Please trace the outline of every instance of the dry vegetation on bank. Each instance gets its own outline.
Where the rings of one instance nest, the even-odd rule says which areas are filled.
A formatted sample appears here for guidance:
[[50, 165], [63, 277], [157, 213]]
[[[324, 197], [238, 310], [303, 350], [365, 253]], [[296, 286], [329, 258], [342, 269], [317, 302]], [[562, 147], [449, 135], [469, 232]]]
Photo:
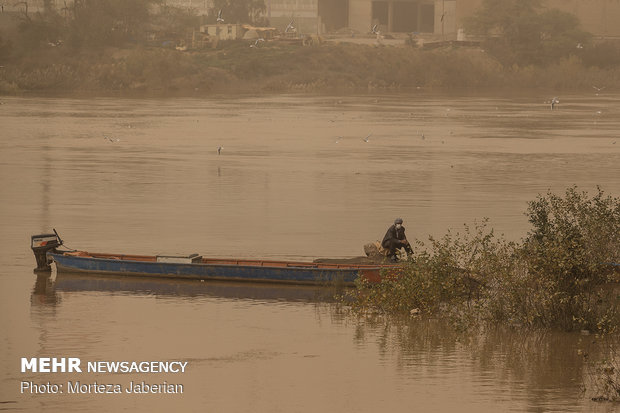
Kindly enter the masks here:
[[432, 50], [423, 50], [407, 46], [380, 46], [329, 42], [307, 47], [279, 42], [265, 42], [261, 48], [249, 47], [251, 43], [244, 41], [221, 42], [218, 48], [199, 51], [185, 51], [137, 46], [128, 48], [106, 48], [99, 51], [73, 51], [61, 46], [42, 49], [35, 54], [27, 54], [6, 62], [0, 70], [0, 93], [17, 94], [26, 92], [45, 93], [61, 93], [84, 92], [95, 94], [126, 93], [130, 94], [187, 95], [204, 95], [212, 93], [248, 93], [316, 92], [345, 93], [415, 89], [419, 88], [480, 90], [508, 88], [539, 88], [556, 91], [591, 90], [592, 85], [605, 85], [609, 89], [620, 88], [620, 66], [603, 67], [589, 66], [576, 57], [565, 58], [545, 67], [531, 66], [506, 68], [479, 48], [447, 48]]
[[387, 278], [378, 285], [360, 281], [357, 289], [352, 292], [352, 308], [362, 312], [370, 311], [391, 314], [438, 314], [451, 317], [459, 327], [465, 329], [489, 323], [522, 328], [550, 328], [568, 331], [586, 331], [604, 335], [620, 333], [620, 297], [617, 286], [620, 273], [620, 199], [605, 194], [600, 188], [593, 197], [572, 187], [562, 196], [548, 192], [530, 203], [526, 213], [532, 226], [526, 238], [519, 242], [510, 242], [494, 232], [486, 221], [458, 232], [449, 232], [441, 238], [430, 238], [428, 243], [419, 242], [414, 255], [404, 262], [399, 276]]

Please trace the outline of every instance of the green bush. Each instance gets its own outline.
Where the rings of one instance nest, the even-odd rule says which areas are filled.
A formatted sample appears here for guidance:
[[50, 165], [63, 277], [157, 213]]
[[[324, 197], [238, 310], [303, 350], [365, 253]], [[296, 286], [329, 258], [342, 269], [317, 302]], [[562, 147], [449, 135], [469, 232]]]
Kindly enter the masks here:
[[557, 328], [569, 331], [583, 329], [605, 334], [615, 333], [620, 320], [618, 294], [608, 285], [618, 277], [618, 267], [610, 264], [620, 262], [620, 199], [605, 195], [599, 187], [593, 197], [572, 187], [562, 197], [549, 192], [530, 203], [526, 213], [533, 228], [521, 243], [513, 243], [496, 236], [486, 220], [471, 229], [466, 226], [463, 233], [449, 233], [439, 240], [431, 238], [428, 247], [420, 242], [417, 253], [401, 266], [396, 276], [387, 276], [377, 286], [360, 281], [354, 293], [353, 308], [359, 311], [377, 311], [389, 313], [441, 313], [451, 316], [458, 325], [465, 328], [478, 323], [500, 323], [513, 326], [544, 328]]
[[584, 192], [580, 192], [574, 187], [568, 189], [563, 197], [550, 193], [530, 202], [527, 214], [533, 229], [528, 235], [522, 248], [531, 276], [544, 282], [544, 290], [547, 294], [546, 298], [550, 306], [547, 316], [549, 322], [567, 329], [581, 328], [603, 330], [607, 331], [616, 327], [605, 321], [610, 316], [599, 304], [605, 301], [604, 292], [599, 287], [612, 279], [615, 269], [610, 263], [620, 263], [620, 200], [604, 194], [600, 188], [595, 196], [591, 198]]
[[372, 309], [387, 312], [420, 312], [431, 313], [443, 309], [447, 306], [479, 299], [481, 294], [495, 278], [510, 271], [513, 263], [515, 245], [495, 236], [494, 231], [488, 227], [488, 219], [476, 224], [473, 229], [465, 224], [463, 231], [454, 233], [450, 231], [440, 239], [429, 238], [429, 247], [418, 241], [418, 253], [411, 259], [404, 262], [396, 274], [386, 275], [385, 279], [376, 286], [359, 280], [354, 307], [359, 310]]
[[540, 196], [529, 204], [527, 215], [533, 227], [525, 241], [524, 249], [530, 258], [530, 269], [534, 274], [550, 278], [560, 283], [562, 290], [569, 292], [578, 292], [584, 287], [588, 288], [608, 280], [612, 268], [609, 263], [620, 262], [620, 199], [605, 195], [599, 187], [595, 196], [590, 198], [586, 192], [578, 192], [576, 186], [566, 190], [564, 198], [549, 192], [544, 196]]

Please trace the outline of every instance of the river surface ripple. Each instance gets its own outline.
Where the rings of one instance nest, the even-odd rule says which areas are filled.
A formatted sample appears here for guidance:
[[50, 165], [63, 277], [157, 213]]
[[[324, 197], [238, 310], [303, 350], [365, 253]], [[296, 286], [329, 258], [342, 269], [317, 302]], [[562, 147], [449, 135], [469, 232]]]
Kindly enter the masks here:
[[[56, 228], [71, 249], [146, 254], [185, 254], [197, 252], [207, 256], [300, 259], [361, 256], [363, 244], [379, 239], [395, 217], [403, 217], [409, 238], [425, 239], [488, 217], [492, 227], [515, 241], [527, 234], [526, 203], [549, 189], [561, 193], [568, 185], [594, 192], [596, 185], [618, 197], [620, 186], [620, 94], [564, 96], [553, 112], [545, 102], [550, 96], [438, 96], [420, 95], [225, 97], [206, 99], [93, 99], [1, 97], [0, 112], [0, 251], [0, 341], [0, 408], [27, 411], [170, 411], [266, 412], [557, 411], [613, 411], [614, 406], [590, 401], [586, 389], [588, 372], [578, 351], [589, 347], [590, 336], [554, 333], [531, 335], [491, 332], [475, 337], [460, 337], [436, 320], [391, 321], [378, 317], [356, 319], [333, 302], [330, 291], [312, 288], [216, 283], [200, 283], [60, 275], [38, 278], [32, 272], [35, 262], [29, 247], [29, 236]], [[20, 357], [79, 357], [83, 360], [180, 360], [189, 362], [185, 374], [20, 373]], [[184, 384], [182, 395], [20, 394], [20, 381], [64, 383], [78, 380], [84, 383], [168, 382]]]

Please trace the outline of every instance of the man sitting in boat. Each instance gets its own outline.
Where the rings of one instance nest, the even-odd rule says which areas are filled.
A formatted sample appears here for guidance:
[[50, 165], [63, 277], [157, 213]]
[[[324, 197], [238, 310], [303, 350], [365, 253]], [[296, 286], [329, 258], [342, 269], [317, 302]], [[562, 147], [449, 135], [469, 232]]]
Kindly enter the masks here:
[[413, 251], [405, 235], [405, 229], [403, 226], [403, 220], [400, 218], [396, 218], [393, 225], [389, 227], [385, 235], [381, 244], [388, 252], [388, 258], [394, 262], [398, 261], [396, 254], [396, 250], [402, 248], [409, 254], [413, 254]]

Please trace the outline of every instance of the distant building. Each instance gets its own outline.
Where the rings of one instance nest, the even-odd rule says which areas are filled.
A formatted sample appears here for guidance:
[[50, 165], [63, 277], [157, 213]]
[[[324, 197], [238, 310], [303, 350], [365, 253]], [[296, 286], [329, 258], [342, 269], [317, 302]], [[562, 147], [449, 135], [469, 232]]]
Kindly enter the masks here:
[[[375, 24], [379, 31], [385, 33], [411, 33], [415, 32], [447, 35], [456, 37], [458, 27], [457, 20], [459, 16], [457, 6], [460, 0], [323, 0], [265, 0], [267, 5], [267, 17], [272, 25], [279, 28], [286, 26], [291, 19], [295, 19], [302, 33], [317, 33], [332, 32], [341, 29], [348, 28], [360, 33], [368, 33]], [[463, 8], [463, 11], [475, 8], [470, 6]], [[472, 3], [472, 1], [463, 0], [463, 4]]]
[[[265, 0], [267, 8], [267, 16], [271, 25], [281, 30], [294, 18], [300, 33], [318, 33], [331, 32], [346, 28], [362, 33], [368, 33], [375, 24], [382, 33], [408, 33], [415, 32], [445, 36], [447, 38], [455, 38], [462, 27], [464, 18], [473, 15], [482, 4], [482, 0]], [[616, 0], [545, 0], [544, 5], [548, 8], [554, 8], [574, 14], [580, 19], [582, 29], [600, 37], [611, 37], [620, 38], [620, 1]]]
[[238, 39], [242, 38], [245, 31], [240, 24], [208, 24], [200, 26], [200, 32], [203, 33], [210, 35], [208, 36], [216, 37], [220, 40], [231, 40]]

